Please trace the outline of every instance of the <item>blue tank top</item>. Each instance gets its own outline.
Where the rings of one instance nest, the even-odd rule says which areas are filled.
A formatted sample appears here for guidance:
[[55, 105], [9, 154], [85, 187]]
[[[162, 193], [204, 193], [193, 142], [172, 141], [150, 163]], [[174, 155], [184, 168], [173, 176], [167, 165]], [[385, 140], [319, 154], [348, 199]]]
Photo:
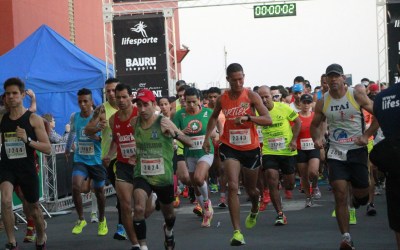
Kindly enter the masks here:
[[[93, 114], [86, 118], [81, 117], [80, 112], [76, 112], [74, 116], [74, 125], [76, 133], [76, 146], [74, 154], [74, 162], [82, 163], [93, 166], [94, 165], [101, 165], [101, 142], [96, 140], [91, 139], [85, 135], [84, 131], [85, 127], [91, 119]], [[100, 136], [100, 131], [96, 135]]]

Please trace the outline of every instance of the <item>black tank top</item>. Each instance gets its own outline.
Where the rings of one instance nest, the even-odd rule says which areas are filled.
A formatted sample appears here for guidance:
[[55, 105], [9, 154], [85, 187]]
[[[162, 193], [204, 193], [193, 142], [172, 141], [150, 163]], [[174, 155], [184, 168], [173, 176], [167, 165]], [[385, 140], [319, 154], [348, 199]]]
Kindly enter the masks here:
[[3, 167], [5, 162], [21, 164], [27, 164], [34, 165], [34, 149], [23, 142], [22, 139], [16, 137], [16, 132], [17, 126], [25, 129], [27, 136], [31, 138], [33, 142], [37, 140], [36, 135], [32, 126], [29, 120], [32, 113], [31, 111], [27, 110], [21, 117], [16, 120], [11, 120], [9, 116], [10, 114], [9, 112], [4, 115], [2, 120], [0, 124], [1, 137], [2, 141], [1, 152], [1, 159]]

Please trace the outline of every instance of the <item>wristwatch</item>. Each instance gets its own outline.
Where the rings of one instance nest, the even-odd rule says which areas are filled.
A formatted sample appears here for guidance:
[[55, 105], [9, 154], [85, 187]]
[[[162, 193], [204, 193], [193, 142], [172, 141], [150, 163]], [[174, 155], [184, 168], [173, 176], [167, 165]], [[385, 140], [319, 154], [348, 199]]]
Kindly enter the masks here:
[[27, 137], [27, 141], [26, 144], [29, 145], [30, 145], [30, 144], [32, 141], [33, 140], [29, 137]]

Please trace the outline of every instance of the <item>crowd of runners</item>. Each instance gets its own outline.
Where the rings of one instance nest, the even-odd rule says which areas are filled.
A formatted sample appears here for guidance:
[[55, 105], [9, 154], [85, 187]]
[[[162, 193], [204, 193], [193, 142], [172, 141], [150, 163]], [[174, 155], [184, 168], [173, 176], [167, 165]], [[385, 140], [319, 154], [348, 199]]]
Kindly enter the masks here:
[[[296, 176], [301, 180], [297, 187], [304, 195], [304, 207], [312, 209], [315, 201], [321, 198], [317, 180], [327, 177], [335, 199], [335, 208], [332, 215], [336, 217], [341, 237], [339, 249], [355, 249], [348, 225], [356, 223], [355, 210], [364, 205], [368, 216], [377, 215], [374, 199], [386, 177], [389, 223], [396, 234], [397, 243], [400, 250], [400, 193], [395, 184], [400, 175], [394, 163], [400, 157], [392, 152], [390, 161], [380, 159], [369, 161], [369, 154], [377, 143], [392, 139], [389, 148], [398, 143], [400, 111], [400, 92], [398, 83], [379, 94], [387, 85], [371, 82], [365, 78], [353, 88], [347, 83], [342, 66], [330, 64], [321, 78], [321, 85], [311, 91], [311, 85], [301, 76], [295, 78], [292, 87], [261, 85], [251, 90], [245, 86], [245, 75], [241, 64], [234, 63], [227, 67], [226, 78], [231, 88], [224, 90], [214, 87], [204, 92], [192, 87], [181, 80], [176, 83], [176, 97], [156, 97], [151, 90], [141, 89], [133, 96], [130, 86], [112, 77], [105, 82], [106, 102], [95, 107], [91, 90], [83, 88], [78, 91], [77, 100], [80, 110], [72, 114], [65, 134], [58, 139], [66, 142], [66, 160], [73, 152], [72, 195], [77, 217], [76, 225], [71, 225], [72, 234], [81, 234], [87, 224], [84, 214], [81, 193], [92, 192], [92, 211], [89, 222], [98, 223], [98, 236], [109, 235], [105, 211], [106, 201], [104, 188], [109, 181], [116, 190], [118, 217], [114, 239], [131, 241], [131, 250], [147, 250], [146, 220], [155, 209], [160, 210], [164, 218], [163, 230], [165, 250], [175, 249], [174, 227], [176, 216], [174, 208], [180, 207], [180, 197], [188, 197], [193, 205], [193, 213], [203, 218], [199, 226], [206, 228], [212, 226], [214, 208], [229, 209], [233, 230], [230, 246], [240, 246], [246, 244], [241, 228], [239, 193], [243, 185], [251, 203], [251, 210], [245, 219], [245, 228], [250, 229], [256, 226], [259, 214], [271, 202], [276, 212], [275, 226], [285, 226], [290, 219], [286, 217], [282, 204], [281, 191], [286, 199], [292, 199]], [[39, 206], [39, 187], [36, 169], [35, 150], [51, 154], [50, 137], [53, 132], [48, 123], [31, 110], [24, 107], [22, 101], [26, 94], [24, 82], [17, 78], [10, 78], [4, 84], [4, 110], [1, 117], [0, 128], [2, 144], [0, 174], [1, 211], [8, 242], [5, 249], [19, 249], [14, 233], [14, 218], [12, 208], [12, 192], [19, 193], [28, 222], [26, 242], [35, 242], [37, 249], [46, 249], [46, 225]], [[219, 192], [219, 204], [212, 204], [209, 192]]]

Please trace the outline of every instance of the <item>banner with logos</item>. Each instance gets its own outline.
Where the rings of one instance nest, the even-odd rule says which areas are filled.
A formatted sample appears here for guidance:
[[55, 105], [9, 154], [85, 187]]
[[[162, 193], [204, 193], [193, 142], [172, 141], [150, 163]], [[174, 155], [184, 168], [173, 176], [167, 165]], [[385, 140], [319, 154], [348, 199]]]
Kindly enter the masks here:
[[389, 84], [400, 83], [400, 75], [398, 71], [397, 66], [400, 62], [400, 4], [397, 0], [397, 3], [387, 3], [387, 30], [388, 52], [388, 57], [389, 79]]
[[146, 15], [139, 15], [115, 17], [113, 21], [115, 57], [115, 65], [116, 75], [120, 82], [128, 84], [132, 87], [132, 91], [135, 92], [141, 88], [147, 88], [153, 91], [157, 97], [164, 95], [168, 96], [168, 71], [166, 53], [164, 19], [163, 15], [150, 14]]

